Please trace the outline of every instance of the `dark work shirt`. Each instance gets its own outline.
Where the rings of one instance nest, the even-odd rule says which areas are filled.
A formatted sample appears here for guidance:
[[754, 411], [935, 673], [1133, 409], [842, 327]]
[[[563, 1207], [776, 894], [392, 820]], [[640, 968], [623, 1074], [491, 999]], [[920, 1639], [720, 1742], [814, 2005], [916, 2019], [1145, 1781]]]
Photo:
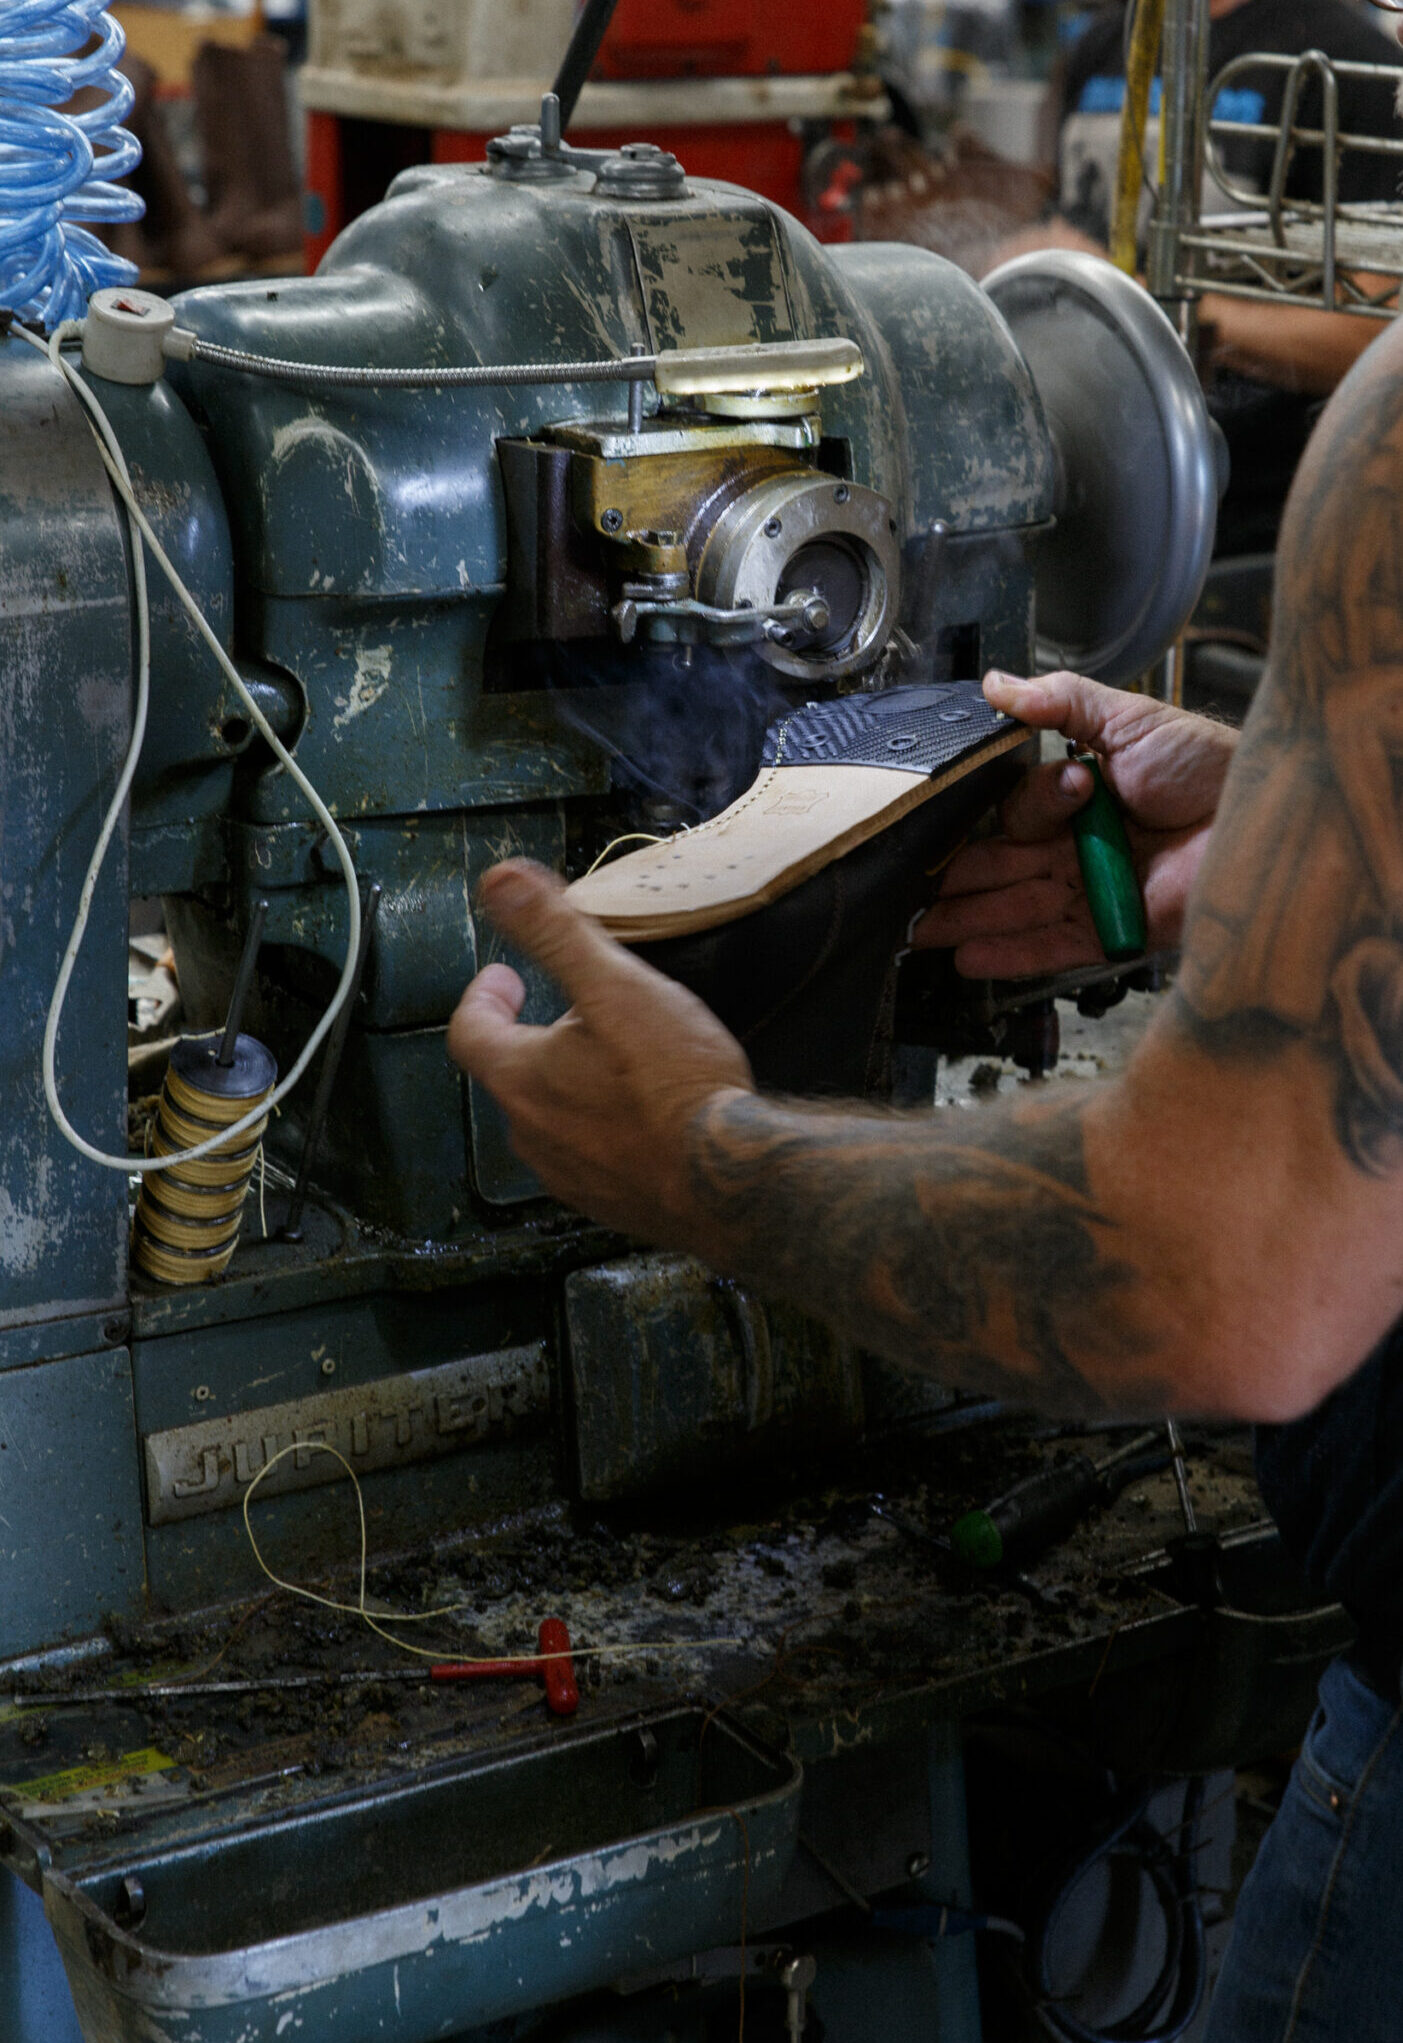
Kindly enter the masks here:
[[1343, 1602], [1358, 1624], [1374, 1665], [1396, 1660], [1403, 1649], [1403, 1326], [1390, 1332], [1365, 1365], [1311, 1415], [1289, 1426], [1258, 1430], [1258, 1477], [1267, 1504], [1315, 1593]]
[[[1208, 394], [1210, 408], [1228, 439], [1232, 476], [1219, 516], [1216, 550], [1220, 556], [1272, 551], [1292, 477], [1321, 406], [1321, 400], [1233, 373], [1218, 374]], [[1210, 84], [1230, 61], [1259, 50], [1294, 55], [1315, 47], [1342, 61], [1403, 65], [1403, 52], [1391, 35], [1343, 0], [1244, 0], [1244, 4], [1210, 24], [1208, 70]], [[1115, 6], [1100, 9], [1070, 48], [1065, 66], [1062, 113], [1117, 111], [1123, 97], [1125, 9]], [[1340, 131], [1403, 139], [1391, 82], [1345, 78], [1339, 81]], [[1342, 159], [1339, 194], [1348, 203], [1403, 197], [1403, 159], [1349, 152]], [[1230, 82], [1228, 101], [1218, 109], [1225, 119], [1277, 121], [1281, 108], [1286, 73], [1253, 68]], [[1271, 170], [1273, 144], [1227, 137], [1223, 146], [1224, 165], [1235, 177], [1265, 189]], [[1288, 197], [1318, 201], [1321, 195], [1322, 151], [1302, 146], [1294, 154], [1288, 179]], [[1322, 121], [1320, 84], [1313, 77], [1302, 94], [1298, 124], [1318, 128]], [[1066, 208], [1073, 223], [1104, 241], [1110, 229], [1101, 204], [1093, 216]]]

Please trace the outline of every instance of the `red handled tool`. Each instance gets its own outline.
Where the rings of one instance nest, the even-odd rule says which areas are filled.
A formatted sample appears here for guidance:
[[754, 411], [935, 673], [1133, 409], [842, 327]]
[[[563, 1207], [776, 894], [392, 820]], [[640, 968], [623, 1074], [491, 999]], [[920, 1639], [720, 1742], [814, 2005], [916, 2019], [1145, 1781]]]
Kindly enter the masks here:
[[177, 1701], [188, 1698], [381, 1684], [386, 1682], [437, 1683], [505, 1678], [538, 1678], [544, 1681], [546, 1704], [555, 1715], [570, 1716], [578, 1709], [579, 1697], [568, 1630], [561, 1619], [547, 1618], [538, 1629], [539, 1657], [432, 1663], [429, 1667], [355, 1670], [183, 1682], [179, 1680], [96, 1689], [15, 1692], [11, 1699], [15, 1708], [56, 1708], [110, 1703], [139, 1705], [155, 1699]]
[[541, 1622], [538, 1633], [539, 1657], [432, 1663], [429, 1672], [432, 1682], [468, 1681], [503, 1678], [540, 1678], [544, 1683], [547, 1706], [555, 1715], [570, 1716], [578, 1709], [579, 1693], [574, 1670], [570, 1638], [563, 1620], [549, 1617]]

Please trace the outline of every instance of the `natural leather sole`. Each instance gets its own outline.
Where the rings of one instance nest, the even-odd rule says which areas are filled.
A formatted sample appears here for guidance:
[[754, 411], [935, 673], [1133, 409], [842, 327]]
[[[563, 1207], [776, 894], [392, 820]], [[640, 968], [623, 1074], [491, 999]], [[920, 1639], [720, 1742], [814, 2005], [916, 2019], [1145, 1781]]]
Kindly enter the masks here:
[[640, 944], [698, 934], [764, 909], [988, 764], [1026, 743], [1029, 732], [990, 709], [976, 683], [947, 683], [848, 697], [794, 711], [770, 727], [761, 773], [745, 794], [710, 821], [603, 865], [570, 886], [569, 898], [622, 942]]

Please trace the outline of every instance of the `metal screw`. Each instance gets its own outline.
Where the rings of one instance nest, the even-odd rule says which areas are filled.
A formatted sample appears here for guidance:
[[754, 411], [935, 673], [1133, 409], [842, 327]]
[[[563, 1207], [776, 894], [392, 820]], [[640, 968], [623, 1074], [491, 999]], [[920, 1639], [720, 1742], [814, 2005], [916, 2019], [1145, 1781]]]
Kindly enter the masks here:
[[850, 497], [850, 491], [847, 485], [839, 484], [834, 490], [833, 494], [835, 503], [842, 505], [848, 502]]
[[334, 1358], [326, 1357], [320, 1364], [321, 1373], [328, 1377], [334, 1375], [337, 1366]]
[[623, 514], [621, 510], [612, 507], [605, 510], [602, 514], [600, 522], [603, 530], [611, 534], [619, 531], [623, 525]]
[[[636, 436], [641, 433], [643, 425], [644, 389], [642, 380], [635, 378], [628, 386], [628, 427], [631, 434]], [[636, 341], [631, 344], [631, 355], [638, 357], [648, 354], [648, 348], [646, 343]]]
[[105, 1322], [102, 1330], [103, 1338], [107, 1343], [120, 1344], [126, 1340], [129, 1330], [129, 1322], [123, 1318], [112, 1318]]
[[907, 1877], [914, 1880], [922, 1878], [930, 1869], [931, 1859], [928, 1853], [917, 1850], [908, 1855], [905, 1868]]
[[778, 516], [769, 518], [763, 529], [765, 536], [772, 538], [779, 536], [782, 530], [782, 522]]

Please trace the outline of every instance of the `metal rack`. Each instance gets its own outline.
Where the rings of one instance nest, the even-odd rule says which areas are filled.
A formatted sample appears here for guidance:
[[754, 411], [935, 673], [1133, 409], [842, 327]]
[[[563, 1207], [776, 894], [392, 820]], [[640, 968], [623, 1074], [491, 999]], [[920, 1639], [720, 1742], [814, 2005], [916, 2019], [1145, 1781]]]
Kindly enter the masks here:
[[[1208, 0], [1167, 0], [1164, 41], [1165, 152], [1155, 218], [1149, 231], [1149, 288], [1160, 301], [1181, 306], [1208, 294], [1334, 310], [1380, 320], [1395, 316], [1403, 279], [1403, 202], [1348, 204], [1338, 198], [1341, 159], [1351, 153], [1398, 159], [1403, 191], [1403, 118], [1397, 137], [1357, 135], [1340, 129], [1339, 88], [1341, 79], [1374, 79], [1403, 88], [1403, 66], [1337, 61], [1314, 49], [1295, 56], [1256, 52], [1236, 59], [1207, 81]], [[1286, 74], [1279, 121], [1254, 123], [1214, 116], [1222, 94], [1248, 75]], [[1224, 166], [1222, 147], [1234, 141], [1253, 141], [1271, 148], [1271, 171], [1265, 192], [1246, 187]], [[1285, 192], [1292, 164], [1300, 150], [1319, 151], [1322, 163], [1320, 203], [1290, 198]], [[1322, 85], [1322, 126], [1305, 128], [1298, 119], [1306, 85], [1314, 78]], [[1220, 192], [1231, 212], [1204, 213], [1201, 204], [1205, 181]]]

